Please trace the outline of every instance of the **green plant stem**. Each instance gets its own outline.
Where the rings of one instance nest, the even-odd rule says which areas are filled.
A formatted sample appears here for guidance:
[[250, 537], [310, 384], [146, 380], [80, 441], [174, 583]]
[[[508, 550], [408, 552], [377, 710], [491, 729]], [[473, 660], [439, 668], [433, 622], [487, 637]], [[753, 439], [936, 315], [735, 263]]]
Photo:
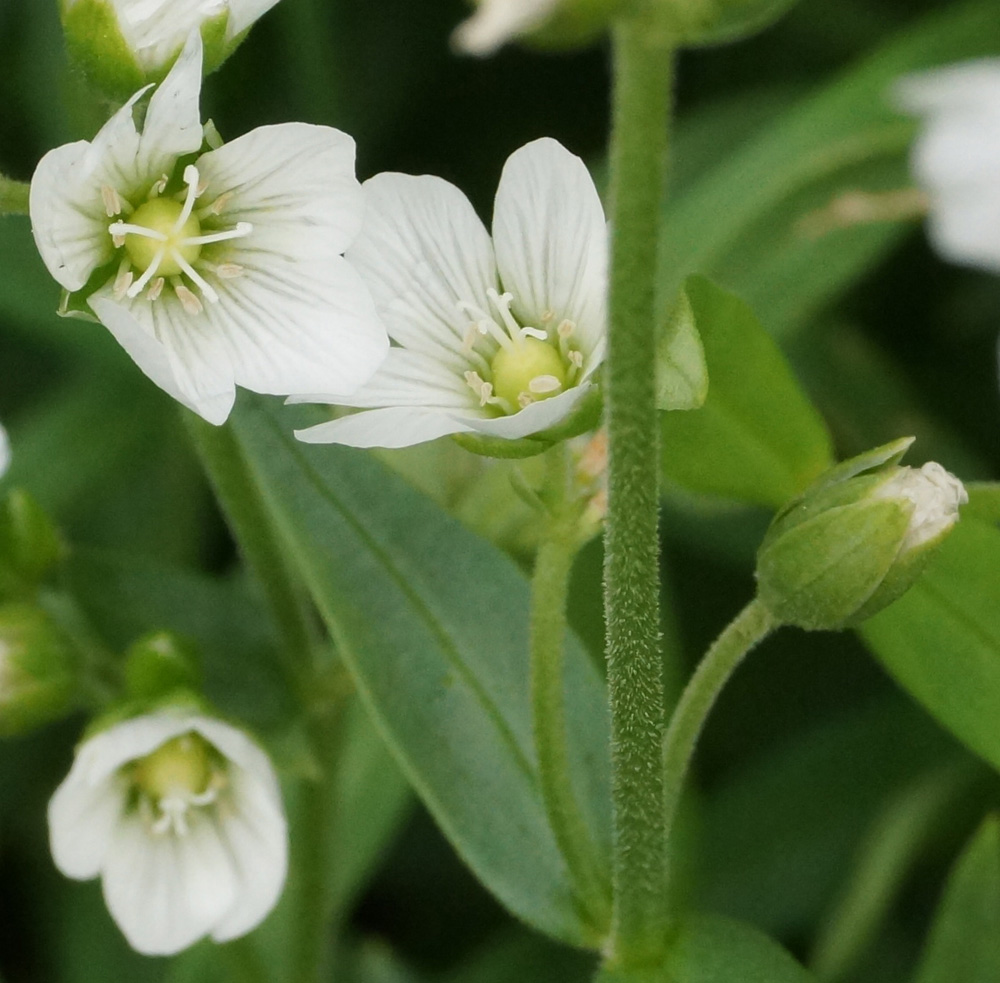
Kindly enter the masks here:
[[665, 786], [665, 803], [666, 831], [669, 836], [676, 814], [684, 784], [697, 741], [706, 719], [723, 687], [747, 653], [781, 624], [756, 598], [742, 610], [709, 648], [684, 690], [672, 716], [663, 746], [663, 771]]
[[293, 688], [304, 704], [308, 705], [314, 696], [315, 652], [318, 647], [317, 630], [305, 595], [296, 582], [251, 473], [230, 426], [214, 427], [186, 410], [184, 419], [201, 461], [221, 505], [244, 560], [260, 585], [280, 635], [280, 646], [285, 669]]
[[536, 556], [532, 587], [530, 641], [531, 691], [534, 736], [541, 790], [548, 818], [597, 940], [606, 934], [610, 912], [610, 896], [607, 872], [603, 868], [573, 790], [566, 718], [564, 668], [567, 625], [566, 606], [572, 564], [579, 548], [579, 506], [567, 500], [567, 447], [561, 443], [547, 452], [548, 473], [543, 494], [549, 507], [549, 518]]
[[29, 211], [29, 184], [13, 180], [0, 174], [0, 215], [27, 215]]
[[612, 196], [609, 346], [606, 374], [609, 445], [609, 506], [606, 529], [605, 594], [609, 694], [612, 722], [613, 865], [613, 922], [608, 961], [625, 967], [656, 962], [664, 944], [666, 871], [661, 760], [665, 713], [660, 644], [658, 544], [658, 420], [655, 405], [654, 355], [656, 338], [656, 253], [665, 182], [673, 62], [671, 46], [640, 16], [621, 23], [615, 30], [613, 121], [610, 154]]

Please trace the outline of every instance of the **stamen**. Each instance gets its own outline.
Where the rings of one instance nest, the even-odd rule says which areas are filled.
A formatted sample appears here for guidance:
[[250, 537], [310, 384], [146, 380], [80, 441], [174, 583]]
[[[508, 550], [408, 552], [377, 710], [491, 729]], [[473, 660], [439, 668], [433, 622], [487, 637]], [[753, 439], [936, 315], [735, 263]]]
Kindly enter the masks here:
[[147, 293], [147, 298], [150, 302], [157, 300], [161, 294], [165, 284], [165, 279], [162, 277], [157, 277], [152, 283]]
[[234, 279], [244, 275], [245, 271], [244, 267], [238, 264], [232, 263], [224, 263], [216, 267], [215, 271], [216, 275], [223, 279]]
[[198, 218], [202, 219], [207, 217], [220, 215], [224, 211], [232, 197], [232, 192], [225, 192], [217, 198], [214, 202], [200, 210], [196, 213]]
[[521, 392], [518, 397], [518, 402], [521, 409], [524, 409], [535, 401], [533, 397], [528, 392]]
[[253, 233], [253, 224], [248, 222], [239, 222], [234, 229], [192, 237], [181, 240], [180, 245], [184, 246], [193, 245], [201, 245], [243, 237]]
[[540, 320], [542, 324], [546, 324], [550, 321], [555, 318], [555, 313], [550, 309], [546, 309], [542, 314]]
[[104, 185], [101, 189], [102, 200], [108, 217], [114, 217], [122, 212], [122, 200], [117, 191], [108, 185]]
[[131, 270], [129, 260], [126, 258], [121, 261], [118, 272], [113, 285], [113, 296], [115, 300], [120, 301], [124, 298], [130, 285], [131, 285], [134, 275]]
[[140, 293], [155, 275], [164, 256], [165, 250], [161, 247], [155, 254], [150, 264], [144, 272], [136, 281], [132, 283], [127, 292], [128, 298], [134, 298]]
[[196, 315], [202, 312], [204, 308], [198, 297], [177, 278], [172, 278], [172, 283], [176, 295], [183, 309], [190, 315]]
[[576, 328], [575, 322], [565, 318], [559, 325], [557, 329], [558, 336], [562, 339], [568, 339], [574, 332]]
[[529, 381], [528, 387], [529, 391], [534, 394], [542, 394], [556, 391], [563, 385], [555, 375], [538, 375]]
[[147, 198], [151, 200], [162, 194], [165, 190], [169, 182], [169, 177], [165, 174], [152, 185]]
[[569, 350], [567, 357], [569, 361], [575, 368], [580, 369], [583, 367], [584, 358], [582, 352], [575, 350]]
[[210, 286], [184, 257], [178, 249], [171, 250], [171, 257], [181, 269], [199, 288], [205, 298], [214, 303], [218, 301], [219, 297], [215, 290]]
[[479, 396], [481, 408], [489, 402], [492, 395], [492, 385], [481, 378], [477, 372], [473, 371], [468, 371], [463, 375], [468, 386]]

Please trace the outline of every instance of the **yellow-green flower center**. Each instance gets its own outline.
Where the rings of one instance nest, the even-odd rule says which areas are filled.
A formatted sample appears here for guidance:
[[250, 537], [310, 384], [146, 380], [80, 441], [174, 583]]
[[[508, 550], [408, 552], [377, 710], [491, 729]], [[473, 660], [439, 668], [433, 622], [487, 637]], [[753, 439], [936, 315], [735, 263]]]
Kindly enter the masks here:
[[157, 274], [164, 277], [178, 276], [184, 270], [176, 257], [180, 256], [190, 266], [200, 257], [202, 245], [188, 241], [201, 235], [201, 224], [193, 213], [178, 227], [184, 206], [181, 202], [170, 198], [154, 198], [139, 206], [129, 218], [129, 224], [151, 230], [164, 238], [146, 236], [139, 233], [128, 233], [125, 237], [125, 248], [132, 263], [141, 273], [158, 261]]
[[560, 393], [567, 382], [566, 366], [558, 350], [548, 342], [531, 337], [523, 337], [510, 344], [499, 348], [491, 361], [493, 393], [516, 410], [527, 402], [545, 399]]
[[168, 741], [150, 754], [132, 764], [132, 779], [135, 786], [155, 802], [174, 797], [200, 796], [207, 791], [213, 775], [214, 753], [210, 745], [196, 733], [186, 733]]

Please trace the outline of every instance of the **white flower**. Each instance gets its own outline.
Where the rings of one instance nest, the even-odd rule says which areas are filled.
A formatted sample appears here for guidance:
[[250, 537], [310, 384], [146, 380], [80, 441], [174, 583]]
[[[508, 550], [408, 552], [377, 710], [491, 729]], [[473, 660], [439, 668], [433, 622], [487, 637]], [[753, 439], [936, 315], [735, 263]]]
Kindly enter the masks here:
[[917, 180], [930, 196], [930, 233], [933, 244], [943, 256], [955, 262], [1000, 272], [1000, 58], [956, 65], [905, 78], [897, 87], [897, 99], [902, 108], [923, 118], [923, 126], [913, 150], [912, 165]]
[[0, 478], [6, 472], [10, 464], [11, 454], [9, 439], [6, 430], [0, 424]]
[[242, 732], [215, 719], [192, 713], [163, 711], [124, 721], [98, 733], [80, 745], [71, 771], [52, 798], [48, 812], [51, 846], [55, 864], [67, 876], [82, 880], [102, 876], [105, 902], [131, 946], [149, 955], [175, 953], [208, 934], [219, 943], [248, 933], [268, 914], [280, 895], [287, 869], [287, 832], [279, 788], [270, 762], [262, 750]]
[[354, 141], [334, 128], [293, 123], [262, 127], [195, 158], [210, 130], [203, 130], [198, 109], [203, 46], [194, 32], [171, 72], [151, 97], [141, 134], [132, 118], [143, 89], [108, 121], [91, 143], [82, 141], [52, 150], [40, 161], [31, 184], [30, 211], [36, 244], [49, 271], [68, 292], [85, 290], [89, 306], [152, 381], [212, 423], [224, 422], [233, 404], [235, 383], [260, 393], [287, 394], [314, 392], [322, 383], [352, 391], [371, 376], [389, 345], [365, 285], [341, 255], [360, 229], [364, 200], [354, 173]]
[[346, 255], [367, 281], [395, 346], [371, 381], [354, 394], [313, 396], [309, 400], [362, 408], [362, 412], [297, 432], [300, 440], [363, 446], [401, 447], [460, 432], [516, 440], [564, 423], [594, 386], [592, 377], [603, 357], [606, 315], [607, 231], [600, 200], [584, 164], [552, 139], [541, 139], [515, 152], [505, 164], [495, 202], [492, 240], [467, 199], [456, 187], [436, 177], [383, 173], [366, 182], [367, 210], [364, 229]]
[[477, 55], [490, 55], [514, 38], [542, 24], [558, 6], [560, 0], [480, 0], [477, 10], [456, 29], [453, 36], [454, 46], [467, 53]]
[[[161, 70], [177, 55], [193, 29], [199, 29], [209, 21], [228, 14], [224, 30], [223, 44], [229, 46], [261, 16], [276, 4], [279, 0], [104, 0], [113, 13], [123, 39], [142, 70], [152, 73]], [[64, 15], [69, 13], [80, 0], [63, 0]]]

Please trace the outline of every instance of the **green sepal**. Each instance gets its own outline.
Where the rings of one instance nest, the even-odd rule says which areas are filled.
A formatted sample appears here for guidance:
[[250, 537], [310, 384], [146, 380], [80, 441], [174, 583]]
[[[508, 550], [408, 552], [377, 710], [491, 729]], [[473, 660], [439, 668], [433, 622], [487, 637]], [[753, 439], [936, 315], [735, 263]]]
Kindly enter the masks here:
[[129, 698], [141, 701], [156, 700], [177, 691], [199, 691], [203, 682], [199, 655], [194, 645], [167, 631], [155, 631], [141, 638], [131, 645], [125, 656], [125, 678], [126, 692]]
[[508, 439], [473, 433], [457, 433], [452, 435], [452, 439], [466, 450], [486, 457], [506, 459], [524, 459], [543, 453], [556, 443], [575, 437], [594, 429], [599, 425], [603, 408], [603, 400], [598, 386], [594, 386], [565, 422], [532, 436], [518, 439]]
[[757, 576], [759, 597], [768, 609], [783, 622], [809, 630], [831, 630], [841, 628], [857, 620], [857, 614], [876, 591], [896, 559], [913, 511], [894, 499], [833, 507], [767, 540], [758, 555]]
[[0, 676], [2, 683], [0, 690], [0, 736], [23, 734], [67, 715], [72, 709], [76, 686], [76, 660], [74, 652], [65, 636], [41, 608], [22, 603], [11, 603], [0, 606]]
[[658, 410], [692, 410], [702, 406], [708, 394], [709, 379], [704, 349], [697, 327], [694, 311], [686, 291], [682, 288], [658, 335], [656, 349], [656, 405]]
[[[831, 486], [848, 480], [857, 476], [899, 463], [915, 440], [914, 436], [900, 438], [865, 452], [840, 463], [825, 471], [796, 501], [806, 496], [813, 495]], [[794, 507], [795, 501], [785, 508]]]
[[0, 599], [25, 598], [31, 596], [56, 568], [64, 556], [65, 548], [53, 522], [35, 500], [23, 489], [13, 489], [0, 505]]
[[[93, 85], [112, 99], [124, 102], [145, 85], [162, 81], [173, 65], [182, 47], [183, 42], [157, 65], [146, 68], [139, 63], [122, 32], [113, 6], [106, 0], [77, 0], [71, 3], [64, 0], [61, 5], [62, 19], [67, 48], [71, 61], [79, 67]], [[203, 20], [200, 29], [203, 45], [203, 71], [206, 75], [219, 67], [238, 45], [247, 32], [227, 42], [226, 37], [229, 15], [228, 9], [218, 15]]]
[[752, 35], [766, 28], [789, 10], [799, 0], [652, 0], [664, 29], [682, 46], [697, 46], [729, 43]]

